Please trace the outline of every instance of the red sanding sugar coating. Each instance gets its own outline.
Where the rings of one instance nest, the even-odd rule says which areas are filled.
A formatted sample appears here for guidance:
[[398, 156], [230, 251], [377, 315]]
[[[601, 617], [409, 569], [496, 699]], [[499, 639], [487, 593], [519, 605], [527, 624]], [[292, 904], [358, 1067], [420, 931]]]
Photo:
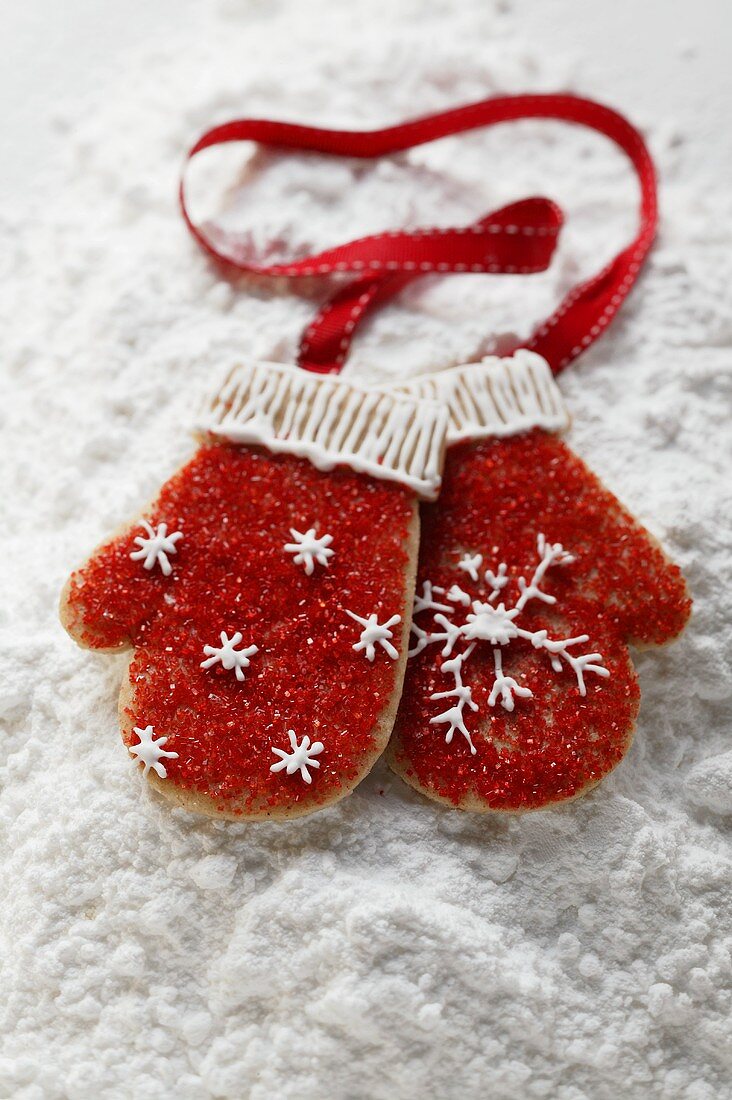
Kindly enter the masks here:
[[[219, 444], [203, 446], [189, 463], [164, 486], [156, 503], [144, 514], [152, 524], [167, 523], [169, 532], [182, 531], [170, 577], [129, 558], [140, 527], [136, 524], [97, 553], [71, 581], [69, 628], [80, 640], [98, 649], [131, 643], [137, 648], [130, 667], [134, 693], [125, 725], [154, 726], [154, 737], [167, 736], [166, 751], [177, 751], [178, 759], [165, 759], [169, 783], [209, 793], [226, 810], [233, 799], [244, 799], [248, 809], [320, 802], [334, 797], [361, 773], [364, 757], [375, 750], [374, 724], [394, 690], [396, 663], [378, 646], [373, 664], [353, 649], [362, 628], [345, 614], [347, 608], [364, 617], [375, 611], [382, 622], [394, 614], [404, 615], [408, 525], [412, 514], [412, 496], [405, 488], [339, 468], [325, 474], [301, 459]], [[299, 774], [271, 773], [274, 746], [291, 752], [287, 730], [325, 744], [309, 787]], [[243, 634], [241, 646], [258, 645], [243, 683], [219, 664], [202, 670], [204, 644], [219, 645], [220, 631]], [[282, 547], [292, 541], [289, 528], [333, 536], [329, 569], [317, 564], [311, 577]]]
[[[510, 608], [519, 597], [518, 577], [530, 579], [537, 564], [537, 534], [562, 544], [576, 561], [548, 569], [541, 588], [558, 599], [554, 606], [532, 599], [522, 611], [517, 625], [531, 631], [545, 628], [553, 639], [584, 634], [590, 639], [578, 652], [601, 651], [610, 679], [586, 673], [587, 696], [582, 698], [570, 667], [555, 673], [546, 654], [519, 637], [502, 648], [503, 670], [533, 692], [533, 698], [516, 698], [513, 712], [487, 704], [493, 681], [493, 652], [489, 641], [481, 640], [462, 668], [463, 683], [471, 687], [479, 712], [464, 711], [478, 754], [474, 755], [460, 732], [446, 745], [444, 725], [429, 724], [450, 702], [430, 700], [430, 695], [454, 687], [453, 679], [441, 671], [441, 644], [432, 644], [410, 660], [392, 748], [397, 764], [412, 781], [454, 804], [504, 810], [528, 809], [571, 797], [600, 779], [619, 762], [628, 746], [639, 703], [639, 691], [624, 641], [660, 644], [679, 634], [691, 609], [683, 577], [640, 526], [561, 441], [538, 430], [525, 435], [456, 446], [449, 450], [442, 492], [437, 504], [423, 507], [418, 592], [425, 579], [446, 589], [457, 583], [474, 598], [486, 600], [491, 591], [482, 574], [505, 561], [510, 581], [498, 597]], [[455, 566], [464, 551], [484, 555], [477, 583]], [[426, 630], [437, 630], [430, 611], [419, 612], [414, 621]], [[460, 625], [467, 609], [458, 608], [449, 618]], [[452, 655], [466, 650], [461, 638]]]

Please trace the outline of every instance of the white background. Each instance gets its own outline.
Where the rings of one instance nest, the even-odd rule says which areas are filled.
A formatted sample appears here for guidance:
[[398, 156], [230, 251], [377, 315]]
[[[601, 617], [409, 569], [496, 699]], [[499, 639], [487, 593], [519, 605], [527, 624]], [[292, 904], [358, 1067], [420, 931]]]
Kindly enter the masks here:
[[[728, 943], [732, 813], [732, 670], [729, 412], [732, 402], [732, 212], [728, 3], [630, 0], [4, 0], [0, 94], [0, 444], [8, 471], [0, 498], [0, 527], [6, 540], [0, 589], [0, 1096], [23, 1100], [406, 1100], [727, 1100], [732, 1072], [732, 968]], [[125, 658], [79, 651], [57, 622], [58, 594], [71, 567], [146, 501], [190, 452], [190, 403], [221, 362], [244, 353], [287, 361], [314, 309], [312, 289], [229, 285], [203, 258], [182, 226], [174, 194], [182, 151], [210, 123], [242, 112], [366, 127], [500, 91], [554, 90], [559, 87], [601, 98], [628, 114], [648, 138], [661, 178], [662, 229], [642, 277], [609, 333], [560, 378], [573, 418], [568, 443], [661, 541], [684, 571], [695, 599], [692, 621], [675, 645], [634, 655], [643, 696], [635, 743], [619, 767], [591, 795], [558, 809], [506, 819], [451, 812], [417, 795], [380, 763], [348, 800], [290, 825], [214, 822], [173, 810], [149, 790], [120, 742], [116, 707]], [[629, 236], [635, 209], [628, 167], [608, 143], [571, 128], [530, 126], [436, 145], [428, 154], [361, 174], [323, 159], [267, 158], [233, 206], [255, 249], [280, 239], [297, 251], [393, 225], [462, 223], [499, 204], [541, 190], [567, 209], [567, 225], [550, 271], [526, 280], [459, 277], [417, 285], [361, 331], [346, 368], [369, 382], [467, 361], [490, 332], [525, 332]]]
[[[609, 97], [615, 105], [639, 115], [660, 110], [686, 127], [691, 120], [698, 135], [698, 154], [724, 171], [732, 168], [732, 66], [730, 62], [732, 7], [722, 0], [515, 0], [517, 20], [528, 39], [545, 41], [547, 52], [562, 51], [584, 56], [583, 87], [588, 96]], [[6, 0], [3, 6], [2, 34], [5, 54], [0, 70], [0, 165], [0, 197], [21, 196], [37, 175], [44, 172], [63, 139], [53, 127], [53, 104], [61, 97], [84, 96], [103, 86], [105, 71], [110, 65], [123, 64], [126, 51], [165, 39], [171, 25], [180, 24], [196, 6], [196, 0], [131, 0], [101, 3], [97, 0]]]

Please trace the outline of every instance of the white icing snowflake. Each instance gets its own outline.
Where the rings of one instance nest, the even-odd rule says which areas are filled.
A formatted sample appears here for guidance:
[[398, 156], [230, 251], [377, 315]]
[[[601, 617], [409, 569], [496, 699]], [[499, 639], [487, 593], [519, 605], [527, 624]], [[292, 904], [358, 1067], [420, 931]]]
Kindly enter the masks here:
[[364, 627], [360, 635], [360, 640], [351, 647], [356, 651], [364, 650], [366, 658], [373, 663], [376, 651], [375, 646], [379, 643], [393, 661], [398, 657], [398, 652], [391, 642], [393, 635], [391, 628], [401, 621], [400, 615], [395, 615], [382, 624], [378, 623], [376, 613], [369, 614], [368, 618], [364, 618], [346, 609], [346, 613], [355, 621]]
[[323, 752], [324, 746], [321, 742], [315, 742], [311, 744], [310, 738], [305, 735], [299, 745], [294, 730], [287, 730], [292, 751], [288, 752], [282, 749], [272, 747], [271, 751], [282, 759], [271, 766], [270, 772], [278, 772], [286, 768], [287, 776], [299, 771], [302, 778], [308, 784], [312, 783], [309, 767], [319, 769], [321, 763], [313, 758]]
[[235, 669], [236, 678], [240, 681], [244, 681], [245, 677], [244, 669], [248, 668], [252, 662], [248, 659], [258, 652], [258, 647], [253, 645], [237, 651], [235, 647], [239, 645], [243, 639], [242, 632], [237, 632], [230, 638], [223, 630], [220, 634], [221, 647], [205, 645], [203, 651], [208, 659], [201, 662], [201, 667], [206, 669], [220, 662], [225, 670]]
[[174, 532], [167, 535], [167, 523], [160, 523], [155, 530], [146, 520], [142, 520], [142, 525], [147, 533], [147, 537], [137, 535], [134, 541], [141, 548], [130, 553], [130, 559], [135, 560], [143, 560], [143, 565], [146, 570], [151, 570], [157, 562], [164, 576], [169, 576], [172, 570], [167, 554], [177, 554], [176, 544], [184, 535], [180, 532]]
[[[494, 680], [488, 703], [492, 708], [499, 702], [509, 712], [514, 711], [515, 699], [532, 697], [531, 691], [503, 671], [503, 652], [515, 638], [526, 639], [536, 649], [546, 651], [554, 672], [561, 672], [563, 660], [574, 673], [580, 695], [586, 696], [585, 674], [590, 672], [606, 679], [610, 674], [602, 663], [602, 655], [597, 652], [581, 654], [571, 652], [572, 647], [585, 644], [590, 639], [587, 634], [561, 639], [551, 639], [545, 629], [533, 631], [522, 628], [517, 620], [530, 600], [536, 599], [551, 605], [557, 598], [542, 590], [541, 584], [548, 568], [571, 564], [575, 559], [558, 543], [549, 543], [541, 533], [537, 538], [538, 565], [528, 583], [523, 576], [518, 579], [519, 597], [512, 606], [494, 602], [509, 581], [507, 564], [500, 563], [496, 572], [487, 570], [483, 576], [492, 589], [486, 600], [474, 599], [455, 584], [445, 593], [448, 602], [470, 609], [459, 626], [448, 618], [457, 608], [434, 602], [433, 595], [445, 592], [424, 581], [422, 594], [415, 597], [414, 614], [427, 610], [435, 611], [432, 632], [412, 623], [412, 632], [417, 640], [408, 656], [414, 656], [431, 644], [442, 643], [442, 656], [449, 658], [460, 639], [469, 643], [467, 650], [442, 663], [442, 671], [453, 677], [454, 687], [450, 690], [431, 694], [430, 699], [455, 699], [454, 705], [430, 720], [432, 724], [448, 725], [445, 741], [450, 744], [456, 730], [465, 737], [474, 755], [476, 750], [465, 724], [465, 707], [478, 711], [470, 687], [463, 684], [462, 669], [477, 644], [485, 641], [493, 648]], [[483, 556], [465, 554], [457, 566], [476, 580]]]
[[329, 534], [318, 537], [316, 535], [316, 528], [310, 528], [304, 534], [291, 527], [290, 532], [294, 542], [285, 544], [284, 550], [295, 555], [293, 560], [295, 564], [303, 564], [307, 575], [312, 575], [315, 563], [328, 567], [330, 558], [334, 556], [334, 551], [329, 548], [334, 538]]
[[129, 747], [129, 752], [140, 762], [144, 764], [143, 775], [147, 776], [151, 768], [155, 771], [160, 778], [167, 778], [167, 771], [165, 767], [160, 761], [165, 758], [178, 758], [178, 753], [165, 751], [162, 747], [168, 740], [166, 735], [155, 740], [152, 724], [144, 728], [134, 727], [134, 733], [138, 736], [139, 744]]

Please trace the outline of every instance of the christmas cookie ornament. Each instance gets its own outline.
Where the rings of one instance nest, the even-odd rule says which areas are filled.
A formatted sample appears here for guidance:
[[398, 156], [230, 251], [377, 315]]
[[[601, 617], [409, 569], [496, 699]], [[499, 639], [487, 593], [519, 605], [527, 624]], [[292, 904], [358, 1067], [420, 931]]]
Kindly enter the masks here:
[[190, 810], [229, 817], [285, 818], [307, 813], [344, 797], [367, 773], [387, 743], [398, 704], [407, 652], [419, 531], [417, 499], [433, 497], [439, 488], [446, 424], [444, 408], [406, 395], [379, 393], [275, 364], [244, 365], [234, 368], [200, 413], [201, 445], [191, 460], [164, 485], [155, 501], [135, 520], [98, 549], [67, 583], [60, 608], [64, 626], [79, 644], [101, 651], [133, 650], [120, 695], [119, 713], [124, 743], [150, 783], [166, 798]]
[[[590, 128], [612, 140], [628, 157], [640, 183], [640, 224], [634, 239], [597, 274], [570, 290], [553, 315], [502, 359], [488, 359], [383, 391], [336, 381], [360, 321], [413, 280], [431, 272], [529, 274], [547, 269], [564, 217], [548, 198], [524, 198], [465, 226], [382, 232], [290, 262], [262, 265], [247, 252], [246, 239], [220, 225], [197, 225], [188, 209], [184, 179], [180, 191], [182, 215], [197, 242], [217, 262], [237, 274], [296, 277], [338, 275], [341, 282], [301, 337], [295, 367], [252, 363], [233, 370], [203, 409], [201, 448], [140, 517], [97, 551], [70, 579], [62, 600], [62, 620], [76, 641], [95, 649], [133, 648], [120, 702], [123, 739], [148, 780], [168, 798], [187, 808], [224, 816], [289, 817], [327, 805], [350, 791], [386, 746], [397, 708], [411, 634], [411, 657], [388, 761], [416, 789], [448, 805], [476, 811], [522, 811], [561, 802], [589, 790], [620, 761], [630, 742], [640, 699], [627, 645], [664, 644], [683, 628], [690, 606], [683, 578], [656, 543], [558, 437], [569, 420], [554, 378], [604, 332], [634, 284], [654, 239], [657, 220], [655, 169], [640, 135], [621, 115], [592, 101], [566, 95], [502, 96], [373, 132], [333, 131], [259, 119], [230, 121], [203, 134], [188, 156], [238, 140], [369, 160], [450, 135], [523, 118], [558, 120]], [[417, 498], [425, 502], [416, 594]], [[450, 438], [441, 497], [437, 501], [447, 432]]]
[[441, 373], [405, 388], [412, 394], [440, 400], [450, 412], [449, 446], [440, 501], [425, 505], [409, 665], [388, 758], [393, 769], [420, 792], [458, 808], [476, 811], [523, 811], [576, 797], [594, 786], [621, 760], [630, 743], [639, 704], [638, 682], [626, 647], [663, 644], [679, 634], [691, 608], [683, 578], [656, 543], [556, 434], [568, 425], [567, 414], [547, 363], [533, 352], [519, 351], [513, 356]]

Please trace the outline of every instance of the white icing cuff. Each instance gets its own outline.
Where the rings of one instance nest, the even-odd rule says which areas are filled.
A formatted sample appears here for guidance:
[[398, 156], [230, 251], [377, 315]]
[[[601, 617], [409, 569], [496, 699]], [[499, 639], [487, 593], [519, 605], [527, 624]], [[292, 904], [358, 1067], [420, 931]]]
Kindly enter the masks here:
[[318, 469], [329, 470], [339, 464], [380, 479], [400, 482], [424, 499], [435, 499], [440, 487], [448, 418], [448, 409], [415, 393], [364, 388], [330, 375], [319, 375], [283, 364], [246, 362], [231, 368], [215, 394], [204, 402], [197, 423], [198, 430], [235, 443], [261, 445], [273, 453], [288, 453], [309, 459]]
[[510, 436], [538, 427], [555, 432], [565, 429], [569, 423], [569, 416], [547, 362], [535, 353], [521, 348], [510, 358], [487, 357], [480, 362], [421, 377], [391, 390], [442, 404], [449, 412], [447, 443], [492, 436]]

